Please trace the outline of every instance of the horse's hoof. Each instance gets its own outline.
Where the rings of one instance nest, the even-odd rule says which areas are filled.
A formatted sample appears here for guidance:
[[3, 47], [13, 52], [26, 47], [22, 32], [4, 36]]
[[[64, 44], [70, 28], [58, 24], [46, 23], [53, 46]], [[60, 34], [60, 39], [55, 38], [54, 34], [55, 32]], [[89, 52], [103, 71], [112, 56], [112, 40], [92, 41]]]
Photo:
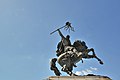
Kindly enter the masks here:
[[75, 64], [72, 66], [77, 67]]
[[100, 63], [102, 66], [104, 64], [101, 60]]
[[71, 76], [79, 76], [77, 75], [73, 73], [72, 72]]

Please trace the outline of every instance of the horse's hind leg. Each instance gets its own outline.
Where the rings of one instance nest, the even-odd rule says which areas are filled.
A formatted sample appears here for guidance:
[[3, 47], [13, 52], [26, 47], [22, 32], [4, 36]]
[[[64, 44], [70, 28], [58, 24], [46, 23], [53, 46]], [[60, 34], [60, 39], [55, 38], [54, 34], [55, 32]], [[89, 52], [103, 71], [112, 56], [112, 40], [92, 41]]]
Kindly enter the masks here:
[[61, 70], [65, 72], [69, 75], [72, 76], [78, 76], [72, 72], [73, 68], [73, 67], [72, 63], [69, 67], [65, 66], [62, 67], [65, 68]]
[[103, 61], [96, 56], [93, 58], [95, 58], [100, 62], [98, 63], [103, 64]]
[[95, 58], [100, 62], [98, 63], [103, 64], [103, 61], [102, 63], [101, 59], [98, 58], [95, 53], [93, 48], [92, 48], [89, 50], [93, 52], [93, 58]]

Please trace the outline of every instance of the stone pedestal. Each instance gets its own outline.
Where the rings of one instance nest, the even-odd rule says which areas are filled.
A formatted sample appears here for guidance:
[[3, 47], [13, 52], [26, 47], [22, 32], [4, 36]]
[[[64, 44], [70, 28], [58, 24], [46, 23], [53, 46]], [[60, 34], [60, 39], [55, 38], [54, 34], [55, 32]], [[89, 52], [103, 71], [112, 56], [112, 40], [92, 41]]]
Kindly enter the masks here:
[[113, 80], [109, 78], [110, 77], [104, 76], [94, 75], [96, 76], [51, 76], [46, 80]]

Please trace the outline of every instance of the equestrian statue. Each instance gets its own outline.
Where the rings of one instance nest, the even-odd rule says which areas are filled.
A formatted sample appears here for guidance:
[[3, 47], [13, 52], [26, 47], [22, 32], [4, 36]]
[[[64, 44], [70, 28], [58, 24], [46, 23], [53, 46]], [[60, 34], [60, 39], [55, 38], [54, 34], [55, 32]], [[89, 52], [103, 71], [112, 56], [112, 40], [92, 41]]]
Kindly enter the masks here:
[[[74, 31], [74, 28], [72, 27], [70, 22], [66, 22], [65, 26], [62, 27], [56, 30], [49, 34], [53, 34], [54, 32], [58, 32], [61, 38], [61, 41], [58, 43], [56, 53], [57, 58], [52, 58], [50, 62], [50, 69], [53, 70], [56, 76], [60, 76], [61, 74], [57, 67], [56, 66], [56, 62], [62, 67], [61, 71], [65, 72], [71, 76], [78, 76], [72, 72], [73, 68], [73, 67], [77, 67], [76, 64], [77, 63], [80, 61], [82, 61], [83, 64], [83, 60], [81, 59], [87, 59], [94, 58], [98, 60], [100, 64], [103, 64], [103, 61], [97, 57], [93, 48], [91, 48], [89, 49], [84, 41], [79, 40], [75, 40], [73, 44], [71, 44], [70, 37], [70, 35], [65, 36], [61, 33], [60, 29], [64, 28], [65, 30], [69, 30], [70, 33], [70, 29], [72, 31]], [[87, 53], [92, 52], [92, 55]]]

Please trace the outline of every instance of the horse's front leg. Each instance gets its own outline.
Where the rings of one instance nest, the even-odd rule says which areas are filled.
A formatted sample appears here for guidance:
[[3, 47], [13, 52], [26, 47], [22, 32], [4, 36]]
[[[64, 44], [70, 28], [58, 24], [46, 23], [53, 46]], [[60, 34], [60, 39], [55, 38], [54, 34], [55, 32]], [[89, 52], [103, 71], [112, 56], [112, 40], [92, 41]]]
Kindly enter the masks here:
[[91, 50], [93, 53], [92, 57], [93, 55], [93, 57], [96, 56], [95, 52], [93, 48], [87, 50], [89, 51], [88, 54]]
[[[83, 58], [87, 58], [87, 59], [91, 58], [95, 58], [95, 56], [96, 56], [93, 48], [89, 49], [87, 49], [82, 53], [84, 53], [82, 57]], [[90, 52], [92, 51], [94, 53], [92, 55], [88, 54]]]
[[93, 55], [91, 55], [92, 57], [97, 59], [101, 65], [102, 63], [103, 65], [103, 61], [97, 57], [93, 48], [92, 48], [88, 50], [90, 51], [88, 52], [92, 51], [93, 53]]

